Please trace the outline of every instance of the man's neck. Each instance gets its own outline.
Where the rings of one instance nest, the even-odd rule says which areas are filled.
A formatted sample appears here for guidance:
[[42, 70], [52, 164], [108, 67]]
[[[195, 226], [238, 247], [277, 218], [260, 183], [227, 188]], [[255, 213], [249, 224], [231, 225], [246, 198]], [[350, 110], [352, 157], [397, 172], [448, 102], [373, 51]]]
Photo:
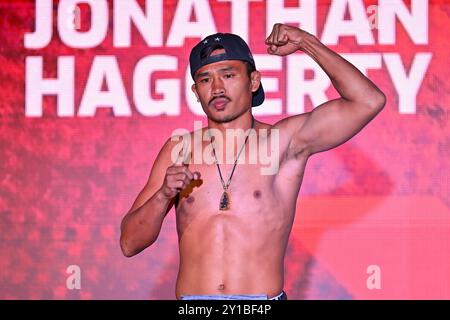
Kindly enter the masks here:
[[222, 152], [230, 152], [225, 149], [232, 147], [233, 151], [233, 159], [235, 159], [240, 148], [244, 143], [245, 139], [249, 133], [250, 128], [255, 128], [255, 121], [251, 113], [247, 113], [232, 121], [228, 122], [219, 123], [208, 119], [208, 130], [214, 141], [213, 145], [216, 150], [222, 150]]
[[211, 119], [208, 119], [208, 128], [211, 129], [215, 129], [221, 131], [223, 135], [225, 135], [227, 130], [235, 130], [239, 129], [244, 131], [244, 132], [251, 128], [252, 124], [253, 116], [250, 112], [248, 112], [231, 121], [227, 122], [217, 122]]

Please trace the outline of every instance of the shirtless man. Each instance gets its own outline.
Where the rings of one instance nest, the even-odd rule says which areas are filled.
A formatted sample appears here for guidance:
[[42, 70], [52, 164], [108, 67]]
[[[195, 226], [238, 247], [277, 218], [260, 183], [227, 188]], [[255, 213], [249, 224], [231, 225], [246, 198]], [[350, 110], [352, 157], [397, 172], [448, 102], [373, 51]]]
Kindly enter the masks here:
[[[284, 290], [284, 259], [289, 236], [294, 218], [297, 198], [307, 161], [311, 155], [336, 147], [350, 139], [372, 120], [385, 106], [385, 96], [373, 83], [346, 60], [325, 46], [314, 36], [298, 28], [276, 23], [270, 35], [265, 41], [269, 54], [284, 56], [301, 50], [317, 62], [330, 78], [341, 97], [318, 106], [313, 111], [285, 118], [272, 125], [253, 120], [252, 108], [264, 102], [264, 92], [249, 49], [242, 39], [233, 34], [215, 34], [203, 39], [193, 48], [190, 58], [191, 71], [194, 81], [192, 89], [208, 118], [208, 127], [200, 129], [202, 136], [211, 137], [209, 130], [222, 133], [225, 139], [206, 139], [188, 146], [188, 150], [212, 148], [217, 155], [220, 150], [225, 154], [227, 144], [234, 143], [225, 134], [226, 129], [240, 129], [247, 133], [255, 132], [259, 144], [267, 142], [278, 149], [279, 168], [272, 174], [261, 174], [261, 164], [238, 163], [219, 160], [215, 163], [198, 162], [181, 157], [174, 159], [173, 154], [180, 141], [167, 140], [156, 159], [147, 183], [122, 221], [120, 245], [125, 256], [130, 257], [145, 249], [156, 241], [166, 214], [175, 204], [180, 257], [180, 265], [176, 288], [176, 299], [220, 299], [224, 297], [234, 299], [287, 299]], [[233, 147], [232, 159], [238, 159], [240, 150], [244, 150], [240, 156], [248, 160], [250, 149], [242, 148], [247, 140]], [[279, 135], [277, 140], [269, 139], [275, 131]], [[268, 131], [267, 136], [257, 134], [264, 129]], [[187, 150], [180, 150], [185, 155]]]

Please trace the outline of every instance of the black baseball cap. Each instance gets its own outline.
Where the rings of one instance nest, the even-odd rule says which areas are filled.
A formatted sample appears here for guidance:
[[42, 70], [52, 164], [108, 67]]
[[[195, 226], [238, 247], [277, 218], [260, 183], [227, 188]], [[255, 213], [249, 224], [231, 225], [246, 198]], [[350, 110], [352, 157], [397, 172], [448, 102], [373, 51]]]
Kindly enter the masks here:
[[[197, 70], [206, 65], [217, 62], [227, 60], [239, 60], [248, 62], [256, 69], [254, 60], [250, 50], [246, 42], [242, 38], [237, 35], [229, 33], [217, 33], [208, 36], [199, 42], [192, 50], [190, 54], [190, 65], [191, 75], [195, 82], [194, 76]], [[262, 104], [265, 98], [264, 91], [261, 83], [257, 91], [253, 92], [252, 107], [258, 106]], [[215, 46], [219, 45], [224, 48], [225, 53], [211, 56], [212, 55], [202, 58], [201, 55], [206, 48]]]

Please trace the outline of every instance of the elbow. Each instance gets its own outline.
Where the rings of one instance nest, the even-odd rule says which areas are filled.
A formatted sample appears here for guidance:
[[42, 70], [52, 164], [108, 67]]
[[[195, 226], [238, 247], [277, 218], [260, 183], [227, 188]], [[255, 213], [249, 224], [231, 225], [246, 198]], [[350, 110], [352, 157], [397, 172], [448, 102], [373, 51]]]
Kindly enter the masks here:
[[120, 246], [122, 253], [125, 257], [131, 257], [135, 255], [140, 251], [135, 249], [135, 247], [131, 245], [129, 239], [122, 234], [120, 238]]
[[125, 219], [123, 219], [120, 228], [120, 246], [122, 253], [125, 257], [131, 257], [138, 253], [136, 251], [133, 247], [132, 242], [133, 242], [129, 235], [130, 233], [131, 232], [127, 232], [127, 229], [125, 223]]
[[124, 221], [126, 220], [123, 220], [121, 224], [120, 242], [119, 240], [121, 250], [123, 255], [126, 257], [132, 257], [134, 254], [131, 249], [129, 243], [129, 238], [126, 236], [124, 228]]
[[386, 103], [386, 97], [384, 93], [378, 90], [377, 91], [377, 92], [372, 98], [370, 102], [370, 106], [374, 109], [380, 111], [383, 109]]
[[134, 256], [136, 254], [130, 251], [126, 251], [128, 250], [122, 248], [122, 252], [124, 256], [125, 257], [129, 258]]
[[380, 95], [378, 99], [378, 107], [379, 109], [383, 109], [386, 103], [387, 98], [386, 97], [384, 93], [380, 91]]
[[122, 239], [124, 238], [122, 236], [120, 240], [120, 245], [122, 253], [125, 257], [131, 257], [135, 255], [134, 251], [132, 250], [131, 249], [126, 240]]
[[122, 234], [120, 238], [120, 246], [122, 253], [125, 257], [132, 257], [136, 255], [142, 251], [149, 246], [150, 246], [154, 243], [156, 239], [152, 239], [150, 242], [143, 244], [136, 243], [136, 239], [131, 239], [128, 237]]

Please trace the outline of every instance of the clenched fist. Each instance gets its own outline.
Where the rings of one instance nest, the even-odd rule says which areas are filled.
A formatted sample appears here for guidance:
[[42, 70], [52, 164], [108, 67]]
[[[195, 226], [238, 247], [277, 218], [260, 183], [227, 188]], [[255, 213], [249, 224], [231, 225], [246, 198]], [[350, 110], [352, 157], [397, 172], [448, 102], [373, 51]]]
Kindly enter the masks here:
[[311, 34], [303, 30], [287, 25], [278, 23], [273, 26], [273, 28], [271, 33], [264, 42], [269, 46], [267, 52], [274, 55], [284, 56], [292, 53], [298, 50], [301, 50], [301, 43], [305, 38]]
[[179, 192], [185, 188], [190, 184], [192, 180], [196, 180], [200, 178], [200, 172], [194, 172], [194, 173], [189, 170], [188, 165], [183, 162], [183, 155], [182, 157], [183, 150], [181, 150], [179, 156], [173, 165], [167, 168], [166, 173], [163, 184], [161, 188], [162, 193], [166, 198], [171, 199], [176, 196]]

